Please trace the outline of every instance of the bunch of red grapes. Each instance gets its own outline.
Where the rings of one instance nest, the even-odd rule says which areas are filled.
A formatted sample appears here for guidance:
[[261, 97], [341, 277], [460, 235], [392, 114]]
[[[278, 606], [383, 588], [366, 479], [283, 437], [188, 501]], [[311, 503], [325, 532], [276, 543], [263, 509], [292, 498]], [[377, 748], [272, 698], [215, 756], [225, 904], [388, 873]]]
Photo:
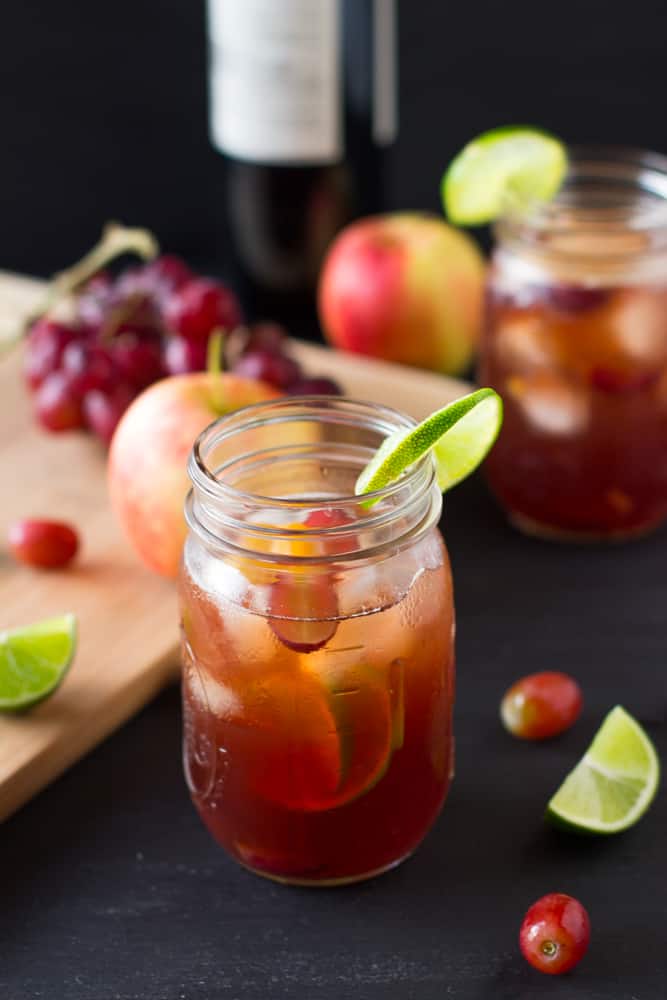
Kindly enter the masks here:
[[305, 377], [297, 361], [286, 352], [286, 332], [276, 323], [263, 323], [241, 328], [243, 318], [239, 302], [232, 290], [220, 281], [195, 275], [180, 258], [165, 254], [145, 264], [127, 269], [115, 278], [103, 271], [91, 278], [76, 295], [72, 316], [65, 321], [45, 316], [35, 321], [28, 332], [25, 360], [25, 376], [33, 396], [35, 416], [42, 426], [51, 431], [89, 428], [107, 445], [127, 405], [146, 387], [164, 376], [205, 370], [210, 336], [220, 329], [230, 334], [224, 341], [223, 366], [242, 376], [261, 379], [289, 395], [338, 394], [341, 390], [332, 379]]

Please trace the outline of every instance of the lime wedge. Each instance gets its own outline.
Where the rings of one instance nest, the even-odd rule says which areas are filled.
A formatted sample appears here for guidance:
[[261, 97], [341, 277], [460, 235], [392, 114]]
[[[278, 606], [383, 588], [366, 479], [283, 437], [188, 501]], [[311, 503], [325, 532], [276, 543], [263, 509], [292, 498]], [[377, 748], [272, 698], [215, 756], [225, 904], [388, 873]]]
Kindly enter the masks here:
[[502, 423], [502, 402], [500, 396], [491, 388], [482, 388], [457, 400], [429, 416], [415, 428], [396, 432], [385, 439], [374, 456], [358, 477], [355, 489], [356, 495], [382, 489], [391, 483], [428, 451], [432, 451], [436, 465], [437, 482], [443, 492], [455, 485], [472, 472], [484, 458], [495, 441]]
[[509, 126], [493, 129], [472, 140], [454, 159], [442, 177], [441, 192], [445, 213], [451, 222], [458, 225], [481, 225], [496, 219], [504, 212], [528, 206], [532, 203], [551, 200], [560, 187], [567, 169], [567, 155], [563, 145], [556, 137], [534, 128]]
[[637, 822], [655, 797], [659, 782], [660, 770], [659, 761], [653, 744], [638, 722], [621, 707], [617, 706], [607, 715], [585, 755], [565, 780], [548, 804], [546, 816], [558, 825], [575, 831], [587, 833], [610, 834], [625, 830]]
[[0, 632], [0, 711], [19, 711], [30, 707], [49, 696], [59, 685], [72, 661], [76, 643], [76, 620], [74, 615], [67, 614], [14, 630]]

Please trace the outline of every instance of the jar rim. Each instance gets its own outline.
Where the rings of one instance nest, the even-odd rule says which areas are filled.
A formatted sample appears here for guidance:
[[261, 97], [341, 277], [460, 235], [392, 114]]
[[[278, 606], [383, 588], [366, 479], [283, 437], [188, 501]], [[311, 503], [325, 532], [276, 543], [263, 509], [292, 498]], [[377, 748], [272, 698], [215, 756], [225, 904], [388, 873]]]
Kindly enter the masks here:
[[[633, 146], [582, 145], [568, 147], [569, 167], [562, 188], [551, 201], [532, 205], [522, 210], [510, 210], [496, 223], [496, 232], [501, 241], [523, 244], [575, 257], [601, 256], [610, 257], [637, 253], [639, 239], [642, 253], [650, 253], [667, 245], [667, 156]], [[593, 255], [584, 239], [579, 248], [572, 238], [574, 234], [596, 237], [596, 249]], [[560, 245], [567, 243], [567, 251]]]
[[[335, 396], [304, 396], [300, 397], [282, 397], [249, 405], [219, 418], [206, 427], [196, 439], [188, 460], [188, 472], [193, 485], [186, 501], [186, 518], [191, 527], [205, 537], [208, 542], [228, 546], [235, 533], [242, 529], [245, 546], [274, 539], [330, 539], [334, 536], [348, 538], [351, 548], [338, 560], [370, 555], [370, 550], [355, 552], [353, 542], [359, 531], [359, 520], [341, 525], [301, 529], [252, 523], [247, 517], [247, 513], [269, 508], [297, 520], [304, 512], [318, 508], [338, 510], [357, 508], [362, 497], [355, 494], [293, 496], [275, 496], [243, 490], [220, 478], [220, 473], [250, 455], [232, 458], [217, 469], [210, 468], [206, 457], [238, 433], [296, 420], [312, 420], [318, 423], [334, 422], [376, 431], [384, 437], [393, 432], [414, 427], [418, 422], [396, 409], [367, 401]], [[363, 519], [364, 533], [386, 531], [389, 526], [410, 510], [416, 523], [426, 517], [435, 486], [435, 466], [431, 455], [427, 452], [397, 480], [381, 489], [363, 495], [363, 500], [369, 502], [368, 512]], [[274, 554], [261, 549], [262, 559], [303, 563], [327, 561], [320, 556]]]

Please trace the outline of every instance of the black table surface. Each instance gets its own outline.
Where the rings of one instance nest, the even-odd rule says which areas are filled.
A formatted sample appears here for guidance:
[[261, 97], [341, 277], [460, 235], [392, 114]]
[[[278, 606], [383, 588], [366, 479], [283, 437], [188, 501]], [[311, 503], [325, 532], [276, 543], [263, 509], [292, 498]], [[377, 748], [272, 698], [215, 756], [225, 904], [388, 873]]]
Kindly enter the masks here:
[[[423, 1000], [448, 997], [524, 1000], [546, 997], [594, 1000], [663, 1000], [667, 996], [666, 795], [663, 789], [649, 813], [629, 832], [609, 839], [579, 838], [549, 829], [542, 820], [546, 800], [584, 750], [607, 709], [620, 702], [643, 723], [667, 762], [667, 533], [624, 546], [593, 548], [554, 545], [520, 537], [506, 525], [480, 482], [474, 479], [447, 498], [444, 527], [454, 567], [458, 613], [457, 775], [440, 820], [413, 858], [391, 873], [364, 884], [334, 890], [289, 889], [241, 871], [210, 838], [190, 805], [181, 773], [179, 692], [170, 690], [0, 828], [0, 996], [5, 1000], [182, 1000], [291, 997]], [[564, 668], [580, 680], [586, 697], [583, 715], [572, 731], [546, 744], [524, 744], [505, 734], [498, 720], [498, 702], [507, 685], [525, 672]], [[587, 906], [593, 923], [590, 951], [579, 967], [566, 977], [544, 977], [527, 966], [517, 949], [518, 926], [528, 905], [545, 892], [571, 892]]]

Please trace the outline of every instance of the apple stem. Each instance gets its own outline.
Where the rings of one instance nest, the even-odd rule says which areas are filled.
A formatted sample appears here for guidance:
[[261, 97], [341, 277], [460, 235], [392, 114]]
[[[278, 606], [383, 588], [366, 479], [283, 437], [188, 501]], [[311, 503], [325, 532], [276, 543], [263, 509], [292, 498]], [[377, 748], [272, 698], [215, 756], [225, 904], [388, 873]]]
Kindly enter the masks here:
[[[216, 328], [209, 336], [207, 348], [207, 359], [206, 368], [208, 373], [215, 376], [220, 376], [224, 371], [224, 346], [226, 331], [222, 328]], [[219, 413], [223, 413], [225, 408], [224, 385], [222, 378], [215, 378], [214, 404]]]

